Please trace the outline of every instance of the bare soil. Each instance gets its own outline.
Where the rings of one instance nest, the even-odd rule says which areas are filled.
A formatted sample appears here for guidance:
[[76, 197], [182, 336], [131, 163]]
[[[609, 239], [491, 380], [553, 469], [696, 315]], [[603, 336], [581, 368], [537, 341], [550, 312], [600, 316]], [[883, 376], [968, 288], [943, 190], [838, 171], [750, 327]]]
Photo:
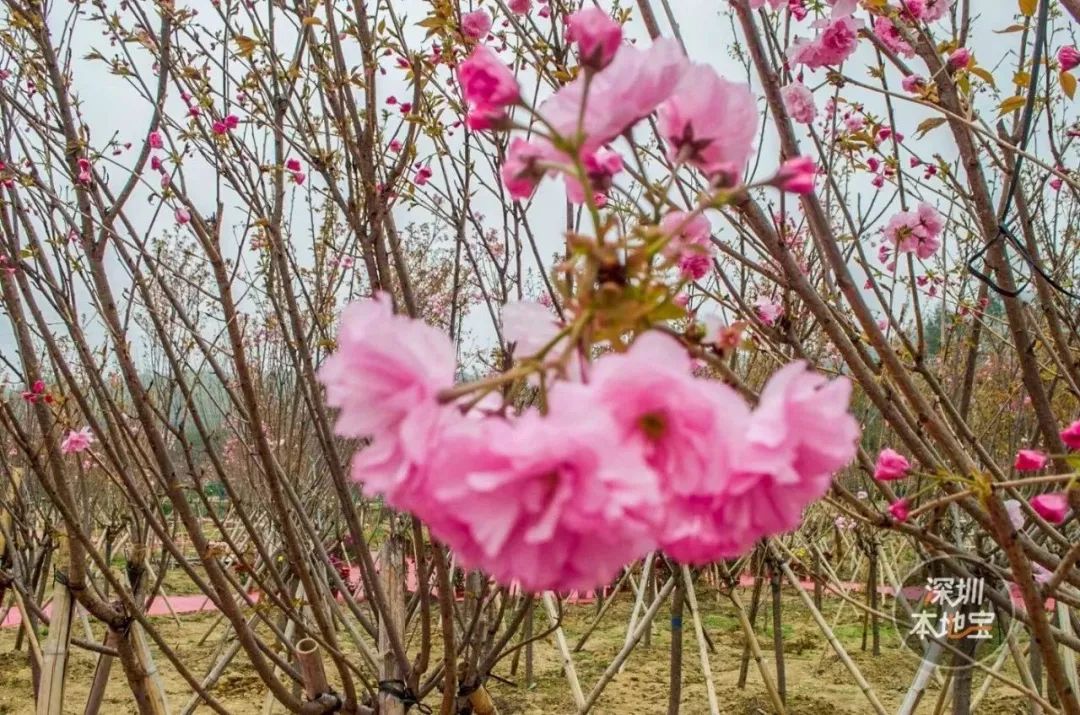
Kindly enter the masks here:
[[[863, 715], [874, 710], [797, 599], [789, 595], [784, 598], [784, 651], [788, 711], [794, 715]], [[744, 639], [730, 603], [714, 594], [700, 595], [705, 628], [715, 650], [708, 654], [721, 712], [725, 715], [747, 715], [772, 712], [759, 672], [751, 659], [746, 689], [737, 688]], [[671, 623], [665, 607], [654, 624], [649, 644], [639, 644], [622, 671], [607, 686], [592, 712], [615, 715], [629, 713], [662, 714], [667, 712]], [[824, 610], [839, 639], [888, 711], [896, 712], [919, 663], [901, 647], [895, 633], [883, 628], [881, 655], [862, 650], [862, 618], [851, 606], [829, 599]], [[552, 636], [535, 643], [534, 681], [526, 685], [523, 655], [513, 673], [509, 656], [495, 670], [509, 682], [490, 680], [487, 685], [502, 714], [574, 713], [573, 702]], [[161, 634], [199, 678], [211, 668], [223, 643], [224, 629], [220, 624], [202, 645], [198, 644], [217, 618], [216, 612], [181, 616], [180, 626], [171, 617], [156, 620]], [[631, 604], [622, 598], [612, 606], [583, 649], [573, 655], [582, 690], [587, 694], [623, 645]], [[33, 694], [27, 649], [15, 650], [15, 629], [0, 631], [0, 713], [34, 713]], [[240, 654], [213, 689], [214, 696], [236, 715], [264, 713], [266, 690]], [[708, 713], [706, 687], [689, 608], [684, 617], [682, 714]], [[65, 693], [65, 713], [82, 713], [95, 666], [96, 655], [73, 646]], [[987, 715], [1009, 715], [1027, 712], [1025, 699], [995, 683], [976, 712]], [[188, 687], [172, 666], [155, 650], [156, 662], [163, 675], [172, 711], [178, 714], [191, 697]], [[135, 712], [118, 662], [114, 664], [102, 714]], [[562, 624], [572, 648], [596, 616], [594, 605], [567, 606]], [[774, 670], [773, 632], [762, 616], [756, 628], [770, 673]], [[942, 691], [935, 681], [916, 712], [931, 714]], [[535, 614], [536, 633], [545, 631], [549, 623], [540, 607]], [[85, 636], [82, 624], [76, 623], [74, 633]], [[974, 686], [977, 691], [984, 677], [977, 673]], [[1006, 667], [1004, 674], [1015, 679], [1015, 670]], [[195, 712], [212, 712], [203, 706]]]

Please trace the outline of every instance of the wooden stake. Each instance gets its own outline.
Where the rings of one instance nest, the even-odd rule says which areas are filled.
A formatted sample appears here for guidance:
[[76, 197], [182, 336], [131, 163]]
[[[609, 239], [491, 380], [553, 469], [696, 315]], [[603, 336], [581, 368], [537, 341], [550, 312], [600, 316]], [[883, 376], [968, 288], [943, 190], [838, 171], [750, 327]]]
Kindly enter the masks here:
[[585, 712], [586, 703], [562, 627], [558, 625], [559, 619], [552, 592], [543, 592], [542, 601], [550, 622], [555, 629], [556, 644], [560, 654], [564, 672], [567, 678], [575, 704], [580, 712]]
[[686, 591], [686, 599], [691, 609], [702, 668], [711, 715], [719, 715], [719, 708], [708, 654], [708, 650], [691, 573], [687, 565], [681, 565], [682, 578], [684, 587]]
[[40, 685], [37, 696], [36, 711], [37, 715], [61, 715], [63, 708], [65, 680], [71, 634], [72, 619], [74, 608], [74, 598], [66, 583], [66, 572], [68, 565], [68, 544], [66, 534], [62, 533], [59, 536], [59, 547], [56, 562], [56, 576], [53, 594], [53, 608], [48, 635], [43, 652], [42, 672]]
[[[391, 647], [391, 633], [403, 633], [405, 624], [404, 565], [404, 543], [400, 537], [390, 536], [382, 545], [379, 556], [379, 577], [390, 611], [379, 624], [379, 651], [382, 656], [379, 676], [381, 681], [401, 681], [404, 677]], [[380, 715], [405, 715], [406, 710], [403, 702], [392, 693], [380, 689], [378, 697]]]

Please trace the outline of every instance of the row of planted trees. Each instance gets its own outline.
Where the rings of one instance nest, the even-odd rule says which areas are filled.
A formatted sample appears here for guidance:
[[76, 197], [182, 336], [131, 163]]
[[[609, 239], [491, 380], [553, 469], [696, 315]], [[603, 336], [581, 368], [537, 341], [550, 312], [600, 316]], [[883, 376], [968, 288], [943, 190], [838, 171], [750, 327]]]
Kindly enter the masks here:
[[[7, 393], [0, 404], [3, 592], [21, 619], [39, 713], [60, 713], [70, 648], [100, 655], [88, 711], [96, 711], [115, 660], [140, 713], [227, 709], [213, 688], [227, 667], [251, 668], [273, 702], [292, 712], [403, 712], [418, 703], [442, 712], [492, 713], [491, 673], [531, 660], [534, 641], [554, 643], [576, 711], [602, 710], [604, 691], [665, 609], [689, 614], [712, 713], [725, 711], [710, 677], [706, 593], [724, 593], [775, 712], [786, 709], [782, 638], [767, 664], [754, 630], [771, 574], [773, 632], [781, 637], [780, 580], [793, 590], [873, 712], [886, 707], [823, 617], [822, 598], [843, 598], [876, 625], [889, 617], [876, 586], [901, 586], [904, 568], [935, 558], [959, 578], [983, 562], [1004, 576], [988, 596], [1017, 626], [1000, 658], [972, 669], [1048, 712], [1077, 713], [1078, 590], [1074, 430], [1080, 386], [1076, 290], [1075, 26], [1080, 10], [1072, 1], [872, 0], [601, 3], [431, 0], [340, 3], [6, 2], [0, 32], [0, 253]], [[561, 622], [562, 592], [604, 586], [634, 602], [624, 646], [593, 685], [580, 678]], [[219, 612], [224, 644], [206, 671], [184, 661], [148, 612], [170, 573], [178, 573]], [[911, 713], [940, 665], [970, 661], [974, 653], [931, 647], [902, 704]], [[679, 711], [683, 642], [673, 639], [667, 709]], [[974, 698], [970, 674], [951, 684], [954, 712], [969, 712]], [[167, 666], [191, 691], [183, 704], [167, 697], [159, 673]], [[844, 584], [866, 579], [865, 600]], [[758, 585], [739, 594], [744, 573]]]

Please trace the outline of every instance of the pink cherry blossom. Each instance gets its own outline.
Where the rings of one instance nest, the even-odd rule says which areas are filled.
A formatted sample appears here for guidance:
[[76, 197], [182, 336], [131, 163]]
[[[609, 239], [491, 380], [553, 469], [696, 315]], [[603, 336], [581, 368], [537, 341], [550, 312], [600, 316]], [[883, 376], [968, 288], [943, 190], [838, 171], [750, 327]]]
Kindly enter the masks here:
[[719, 76], [711, 66], [693, 65], [683, 76], [674, 93], [658, 108], [658, 129], [668, 144], [668, 156], [674, 162], [688, 162], [709, 175], [723, 174], [730, 179], [739, 180], [753, 151], [758, 125], [758, 111], [753, 95], [745, 84], [733, 83]]
[[1040, 451], [1035, 450], [1021, 449], [1017, 454], [1014, 463], [1016, 470], [1021, 472], [1036, 471], [1044, 468], [1048, 461], [1048, 457]]
[[511, 11], [518, 14], [527, 14], [531, 9], [531, 0], [510, 0], [507, 4]]
[[[644, 50], [626, 45], [621, 46], [609, 66], [593, 76], [586, 95], [585, 78], [581, 77], [566, 85], [540, 105], [539, 113], [558, 134], [566, 138], [581, 137], [581, 146], [586, 151], [593, 151], [613, 140], [638, 121], [650, 114], [671, 95], [689, 64], [677, 42], [663, 37]], [[589, 106], [603, 109], [589, 111], [582, 105], [587, 100]]]
[[433, 175], [433, 171], [429, 166], [425, 165], [417, 169], [414, 179], [414, 183], [418, 186], [426, 185]]
[[921, 202], [916, 209], [898, 213], [891, 218], [884, 229], [885, 237], [896, 245], [899, 252], [914, 252], [921, 259], [926, 259], [932, 256], [941, 245], [940, 237], [944, 227], [944, 220], [934, 207]]
[[756, 316], [767, 326], [773, 326], [784, 314], [783, 305], [766, 297], [761, 297], [754, 304]]
[[1080, 51], [1075, 47], [1070, 45], [1061, 47], [1057, 54], [1057, 58], [1061, 71], [1068, 72], [1080, 65]]
[[548, 141], [540, 139], [531, 142], [521, 137], [517, 137], [512, 140], [508, 150], [506, 159], [501, 170], [501, 178], [512, 199], [524, 200], [529, 199], [549, 168], [543, 165], [558, 160], [558, 154]]
[[781, 95], [787, 112], [793, 121], [804, 124], [810, 124], [816, 116], [817, 111], [811, 90], [802, 83], [796, 81], [784, 86], [781, 90]]
[[742, 547], [742, 541], [713, 518], [739, 446], [739, 437], [750, 412], [743, 401], [730, 387], [718, 382], [693, 377], [689, 355], [672, 337], [650, 331], [638, 337], [626, 353], [603, 356], [594, 365], [588, 385], [560, 385], [553, 393], [552, 418], [562, 418], [557, 405], [564, 395], [576, 395], [576, 403], [598, 405], [614, 420], [621, 451], [641, 454], [658, 479], [663, 497], [663, 523], [660, 540], [668, 554], [679, 560], [696, 562], [711, 560], [719, 547], [728, 553]]
[[431, 452], [426, 489], [433, 506], [422, 515], [435, 537], [452, 548], [465, 567], [480, 567], [502, 583], [518, 582], [526, 591], [583, 590], [612, 581], [622, 566], [656, 547], [654, 533], [659, 499], [656, 476], [647, 466], [639, 451], [618, 443], [616, 425], [592, 403], [577, 402], [571, 393], [559, 397], [558, 418], [529, 411], [512, 424], [497, 418], [459, 421], [443, 431]]
[[191, 219], [190, 212], [186, 208], [180, 207], [174, 211], [174, 218], [177, 224], [183, 225], [188, 223]]
[[922, 13], [922, 19], [928, 23], [936, 21], [944, 17], [953, 4], [953, 0], [923, 0], [924, 5]]
[[817, 166], [813, 159], [806, 157], [795, 157], [784, 162], [771, 182], [780, 190], [797, 194], [807, 194], [813, 192], [817, 170]]
[[879, 453], [875, 463], [874, 478], [880, 481], [893, 481], [906, 478], [911, 467], [910, 463], [907, 458], [890, 448], [885, 448]]
[[699, 280], [705, 276], [711, 268], [714, 249], [710, 239], [711, 227], [707, 218], [700, 213], [692, 214], [680, 211], [675, 211], [666, 215], [660, 222], [660, 229], [669, 238], [662, 251], [664, 256], [675, 263], [683, 277], [688, 280]]
[[492, 19], [488, 12], [484, 10], [477, 10], [472, 12], [463, 13], [461, 17], [461, 30], [465, 37], [472, 40], [477, 41], [483, 38], [490, 32], [492, 25]]
[[69, 431], [60, 445], [62, 453], [67, 454], [81, 452], [89, 448], [91, 444], [95, 441], [94, 435], [89, 427], [85, 427], [79, 430]]
[[622, 41], [622, 27], [610, 17], [607, 12], [597, 7], [591, 7], [571, 14], [567, 21], [566, 39], [577, 46], [582, 65], [594, 71], [598, 71], [606, 67], [612, 60]]
[[915, 94], [920, 93], [927, 87], [927, 82], [925, 78], [919, 75], [909, 74], [904, 77], [901, 82], [902, 88], [906, 91]]
[[880, 40], [883, 45], [895, 53], [905, 57], [910, 57], [914, 56], [914, 51], [910, 44], [905, 40], [898, 27], [887, 17], [880, 15], [875, 18], [873, 28], [875, 37]]
[[1029, 502], [1034, 511], [1051, 524], [1059, 524], [1063, 522], [1069, 510], [1068, 502], [1065, 494], [1058, 492], [1038, 495], [1032, 498]]
[[839, 65], [855, 51], [858, 41], [858, 32], [865, 23], [848, 15], [831, 18], [823, 25], [819, 34], [812, 40], [798, 38], [793, 42], [789, 57], [793, 64], [802, 64], [812, 70], [831, 65]]
[[[808, 370], [802, 361], [787, 365], [772, 376], [763, 389], [758, 405], [747, 422], [733, 470], [721, 498], [714, 502], [713, 522], [722, 526], [721, 541], [713, 552], [698, 554], [711, 560], [742, 554], [756, 539], [793, 529], [800, 523], [803, 509], [828, 491], [834, 473], [854, 459], [859, 433], [859, 425], [848, 410], [852, 385], [845, 379], [829, 380]], [[688, 559], [699, 563], [706, 559]]]
[[961, 47], [953, 51], [948, 58], [948, 66], [954, 70], [966, 69], [971, 65], [973, 58], [971, 52], [966, 48]]
[[[622, 158], [617, 152], [602, 147], [593, 152], [586, 153], [582, 158], [583, 163], [592, 192], [603, 197], [611, 187], [613, 178], [623, 170], [624, 166]], [[585, 189], [574, 175], [567, 173], [566, 178], [567, 197], [572, 203], [579, 204], [585, 203]]]
[[453, 385], [455, 359], [452, 344], [442, 332], [419, 321], [393, 314], [391, 297], [381, 292], [369, 300], [353, 303], [344, 310], [340, 323], [337, 349], [319, 369], [319, 379], [326, 387], [328, 405], [342, 409], [335, 427], [338, 434], [347, 437], [366, 437], [382, 435], [396, 430], [424, 405], [434, 409], [438, 391]]
[[1072, 450], [1076, 450], [1080, 449], [1080, 420], [1076, 420], [1059, 433], [1062, 442]]
[[78, 173], [77, 178], [80, 183], [85, 184], [89, 184], [92, 179], [92, 166], [89, 160], [85, 158], [79, 158], [77, 161]]
[[893, 519], [898, 522], [902, 523], [907, 521], [910, 515], [909, 501], [906, 499], [898, 499], [889, 505], [888, 510]]
[[148, 139], [148, 144], [151, 149], [161, 149], [164, 145], [160, 132], [156, 130], [149, 132]]
[[520, 96], [520, 88], [513, 74], [491, 49], [484, 45], [477, 45], [467, 60], [462, 63], [458, 71], [458, 78], [464, 97], [470, 108], [470, 125], [475, 129], [490, 127], [493, 122], [505, 115], [504, 108], [517, 102]]

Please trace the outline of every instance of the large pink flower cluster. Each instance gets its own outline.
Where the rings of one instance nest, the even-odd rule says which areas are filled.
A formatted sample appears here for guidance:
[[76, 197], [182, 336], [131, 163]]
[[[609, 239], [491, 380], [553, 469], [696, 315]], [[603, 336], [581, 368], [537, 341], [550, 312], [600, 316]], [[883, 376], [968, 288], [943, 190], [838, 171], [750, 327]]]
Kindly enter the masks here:
[[921, 259], [927, 259], [937, 251], [941, 244], [941, 235], [944, 229], [944, 219], [935, 208], [925, 203], [920, 203], [916, 209], [901, 212], [891, 217], [884, 230], [886, 238], [896, 245], [898, 252], [909, 253], [913, 252]]
[[396, 509], [411, 511], [427, 523], [433, 536], [453, 549], [464, 566], [481, 568], [504, 583], [516, 582], [531, 591], [585, 589], [610, 581], [622, 566], [659, 547], [686, 564], [739, 556], [762, 537], [798, 526], [803, 507], [825, 494], [833, 473], [853, 459], [859, 431], [848, 409], [850, 384], [842, 379], [830, 382], [797, 362], [782, 369], [768, 383], [755, 410], [726, 384], [693, 376], [691, 359], [676, 339], [656, 331], [641, 334], [625, 352], [605, 355], [591, 364], [583, 381], [558, 381], [548, 390], [546, 415], [530, 408], [515, 417], [479, 406], [467, 412], [439, 397], [453, 382], [453, 351], [449, 340], [427, 325], [393, 315], [383, 296], [350, 307], [343, 316], [338, 349], [320, 371], [330, 404], [341, 409], [336, 431], [343, 436], [372, 438], [353, 458], [353, 477]]
[[[568, 197], [579, 204], [591, 193], [603, 193], [617, 163], [607, 146], [652, 113], [658, 112], [658, 124], [672, 159], [692, 164], [711, 177], [718, 174], [740, 177], [751, 155], [758, 119], [755, 100], [747, 85], [725, 81], [711, 66], [691, 64], [675, 40], [661, 38], [644, 50], [621, 42], [621, 26], [594, 7], [569, 17], [572, 38], [579, 46], [585, 71], [538, 106], [537, 112], [543, 123], [537, 128], [547, 136], [511, 142], [502, 171], [503, 181], [514, 199], [527, 199], [547, 173], [572, 173], [576, 154], [592, 185], [586, 188], [578, 178], [567, 177]], [[598, 166], [599, 183], [592, 174]]]

